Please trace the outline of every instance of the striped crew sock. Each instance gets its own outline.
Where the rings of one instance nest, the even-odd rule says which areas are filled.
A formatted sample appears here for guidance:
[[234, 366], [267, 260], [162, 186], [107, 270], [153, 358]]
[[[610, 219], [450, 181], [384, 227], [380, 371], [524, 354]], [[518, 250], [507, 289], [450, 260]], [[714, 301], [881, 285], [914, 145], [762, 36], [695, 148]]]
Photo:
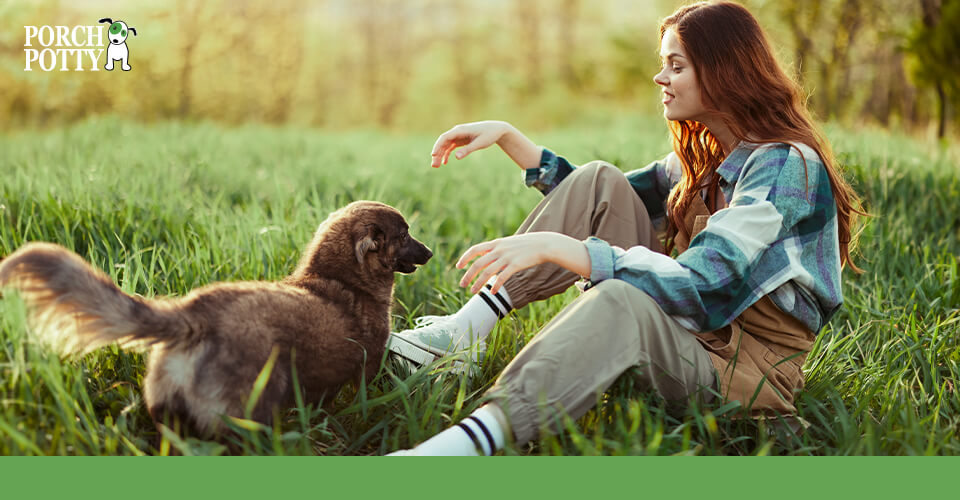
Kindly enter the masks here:
[[491, 293], [491, 287], [489, 283], [454, 314], [459, 332], [472, 334], [463, 336], [458, 343], [458, 348], [467, 348], [473, 343], [483, 339], [492, 331], [498, 320], [506, 316], [512, 309], [512, 304], [506, 290], [502, 288], [495, 294]]
[[489, 456], [504, 447], [505, 439], [505, 428], [497, 417], [498, 408], [491, 408], [487, 404], [475, 411], [456, 425], [445, 430], [417, 446], [409, 451], [409, 455], [430, 456]]

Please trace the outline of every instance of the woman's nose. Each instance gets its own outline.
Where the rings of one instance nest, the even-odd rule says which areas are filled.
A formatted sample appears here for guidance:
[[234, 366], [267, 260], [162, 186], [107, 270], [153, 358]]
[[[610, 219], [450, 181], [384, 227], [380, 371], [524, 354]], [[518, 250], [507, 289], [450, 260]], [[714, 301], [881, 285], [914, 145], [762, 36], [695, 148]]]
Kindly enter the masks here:
[[663, 86], [667, 86], [669, 82], [667, 78], [664, 76], [664, 72], [662, 71], [654, 75], [653, 80], [656, 84]]

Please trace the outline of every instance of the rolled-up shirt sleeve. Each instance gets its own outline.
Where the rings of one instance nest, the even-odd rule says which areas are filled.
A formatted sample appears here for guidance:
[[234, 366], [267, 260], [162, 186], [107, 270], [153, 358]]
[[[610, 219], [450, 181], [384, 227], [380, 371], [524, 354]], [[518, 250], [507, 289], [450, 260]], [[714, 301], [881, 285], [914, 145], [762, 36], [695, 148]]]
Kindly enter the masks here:
[[644, 204], [651, 219], [655, 221], [662, 218], [666, 215], [666, 202], [670, 191], [679, 180], [681, 175], [681, 168], [679, 159], [675, 153], [671, 153], [664, 158], [651, 163], [642, 168], [626, 172], [625, 175], [631, 186]]
[[584, 243], [588, 252], [591, 264], [591, 271], [589, 279], [592, 283], [598, 283], [605, 280], [614, 278], [614, 266], [617, 256], [613, 246], [610, 245], [605, 241], [595, 237], [589, 237]]
[[532, 168], [526, 169], [524, 174], [525, 184], [529, 187], [535, 187], [545, 196], [551, 191], [565, 178], [577, 168], [562, 156], [558, 156], [547, 148], [543, 148], [538, 166]]

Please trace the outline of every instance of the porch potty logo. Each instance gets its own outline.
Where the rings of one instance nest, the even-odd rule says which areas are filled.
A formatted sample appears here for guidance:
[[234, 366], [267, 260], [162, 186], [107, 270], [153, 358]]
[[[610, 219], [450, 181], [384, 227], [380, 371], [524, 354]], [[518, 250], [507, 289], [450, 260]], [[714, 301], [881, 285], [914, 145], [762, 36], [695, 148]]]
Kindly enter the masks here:
[[[52, 71], [59, 67], [59, 71], [98, 71], [100, 58], [103, 54], [103, 25], [82, 26], [78, 25], [71, 28], [67, 26], [25, 26], [25, 71], [33, 71], [35, 67], [42, 71]], [[122, 70], [127, 71], [132, 70], [129, 61], [130, 54], [126, 41], [129, 35], [137, 35], [136, 29], [121, 21], [114, 21], [110, 18], [102, 18], [98, 22], [108, 24], [107, 35], [106, 62], [103, 68], [109, 71], [114, 69], [114, 61], [120, 61]]]

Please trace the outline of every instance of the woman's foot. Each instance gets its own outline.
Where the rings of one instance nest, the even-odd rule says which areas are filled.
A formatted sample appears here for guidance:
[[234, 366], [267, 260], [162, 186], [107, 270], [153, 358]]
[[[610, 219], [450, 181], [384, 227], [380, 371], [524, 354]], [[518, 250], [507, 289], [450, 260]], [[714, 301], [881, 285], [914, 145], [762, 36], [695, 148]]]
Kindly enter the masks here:
[[457, 314], [445, 316], [426, 316], [415, 319], [415, 328], [392, 333], [388, 341], [388, 350], [409, 360], [420, 366], [425, 366], [442, 357], [466, 352], [473, 364], [478, 364], [482, 361], [486, 348], [484, 340], [472, 334], [473, 330], [458, 323]]
[[501, 290], [496, 294], [490, 293], [490, 285], [488, 285], [473, 297], [455, 314], [444, 316], [426, 316], [415, 319], [415, 328], [392, 333], [388, 341], [388, 350], [422, 366], [429, 364], [441, 357], [465, 352], [469, 353], [468, 359], [475, 365], [482, 361], [486, 348], [485, 339], [495, 326], [498, 320], [506, 316], [513, 307], [505, 290]]
[[453, 426], [412, 448], [394, 451], [388, 456], [489, 456], [504, 448], [509, 427], [501, 410], [496, 405], [488, 404], [477, 409], [459, 423]]

